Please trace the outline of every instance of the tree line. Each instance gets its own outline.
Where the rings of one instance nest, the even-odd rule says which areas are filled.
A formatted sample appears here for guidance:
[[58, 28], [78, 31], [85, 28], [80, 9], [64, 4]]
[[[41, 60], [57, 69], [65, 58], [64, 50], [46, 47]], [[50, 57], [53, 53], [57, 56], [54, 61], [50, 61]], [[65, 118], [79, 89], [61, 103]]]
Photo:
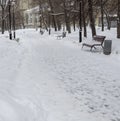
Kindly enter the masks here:
[[[104, 18], [106, 18], [107, 24], [107, 28], [109, 29], [111, 28], [110, 19], [110, 15], [117, 15], [117, 37], [120, 38], [120, 0], [82, 0], [44, 0], [33, 0], [33, 5], [39, 5], [41, 9], [39, 10], [42, 10], [42, 4], [46, 4], [47, 3], [49, 10], [48, 8], [46, 13], [43, 11], [40, 12], [41, 16], [40, 20], [46, 20], [45, 24], [46, 23], [48, 23], [48, 27], [50, 26], [49, 24], [51, 24], [53, 28], [54, 26], [55, 31], [60, 30], [62, 25], [65, 25], [65, 27], [69, 34], [70, 32], [71, 34], [71, 26], [73, 26], [74, 30], [76, 29], [76, 25], [79, 25], [79, 19], [81, 18], [82, 20], [82, 25], [85, 38], [87, 35], [87, 27], [85, 27], [89, 24], [91, 28], [92, 34], [92, 36], [96, 35], [95, 21], [98, 14], [101, 16], [101, 30], [104, 31]], [[80, 9], [79, 3], [81, 2], [82, 4], [82, 12], [81, 17], [79, 11]], [[45, 19], [46, 18], [48, 19]]]
[[[104, 31], [104, 18], [106, 18], [107, 24], [107, 28], [109, 29], [111, 28], [110, 19], [110, 15], [117, 15], [117, 37], [120, 38], [120, 0], [32, 0], [31, 7], [39, 6], [39, 13], [40, 17], [39, 19], [40, 27], [41, 29], [44, 25], [48, 31], [50, 31], [50, 27], [52, 27], [57, 31], [63, 28], [64, 31], [65, 29], [69, 32], [67, 33], [71, 33], [71, 28], [72, 26], [75, 31], [77, 26], [79, 29], [79, 21], [81, 18], [83, 31], [85, 37], [87, 37], [87, 26], [90, 25], [91, 29], [92, 36], [96, 35], [96, 28], [95, 21], [97, 17], [98, 13], [101, 17], [101, 30]], [[0, 2], [1, 8], [1, 23], [2, 33], [4, 33], [5, 27], [5, 23], [8, 23], [6, 29], [10, 30], [9, 18], [9, 14], [11, 13], [6, 12], [9, 7], [8, 8], [8, 3], [4, 4]], [[21, 10], [19, 10], [19, 7], [18, 7], [15, 8], [16, 20], [16, 25], [17, 27], [21, 25], [21, 23], [24, 27], [24, 19], [22, 13], [21, 15]], [[81, 14], [80, 13], [80, 1], [82, 5]], [[17, 2], [18, 6], [19, 6], [19, 0]], [[13, 9], [9, 10], [12, 11], [12, 10]]]

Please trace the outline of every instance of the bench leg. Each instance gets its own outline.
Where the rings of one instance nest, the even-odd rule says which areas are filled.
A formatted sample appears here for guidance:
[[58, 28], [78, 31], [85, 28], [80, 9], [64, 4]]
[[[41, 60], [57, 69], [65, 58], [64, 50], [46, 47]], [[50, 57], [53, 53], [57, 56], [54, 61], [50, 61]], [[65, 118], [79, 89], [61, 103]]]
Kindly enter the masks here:
[[82, 47], [83, 49], [84, 45], [83, 43]]
[[94, 45], [94, 49], [98, 49], [95, 47]]
[[93, 46], [92, 48], [91, 46], [90, 51], [92, 51]]

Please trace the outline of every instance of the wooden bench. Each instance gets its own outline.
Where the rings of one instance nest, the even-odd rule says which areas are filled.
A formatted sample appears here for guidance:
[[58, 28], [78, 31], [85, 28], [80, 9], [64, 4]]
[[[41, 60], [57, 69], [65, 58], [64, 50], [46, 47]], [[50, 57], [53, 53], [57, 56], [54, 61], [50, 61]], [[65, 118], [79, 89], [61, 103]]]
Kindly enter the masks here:
[[57, 39], [60, 39], [66, 37], [66, 32], [62, 32], [62, 34], [58, 35], [57, 34]]
[[101, 46], [103, 49], [103, 44], [106, 37], [107, 36], [95, 35], [97, 36], [93, 36], [93, 41], [95, 42], [91, 44], [85, 43], [82, 44], [82, 48], [85, 46], [90, 47], [91, 52], [93, 48], [96, 49], [96, 46]]

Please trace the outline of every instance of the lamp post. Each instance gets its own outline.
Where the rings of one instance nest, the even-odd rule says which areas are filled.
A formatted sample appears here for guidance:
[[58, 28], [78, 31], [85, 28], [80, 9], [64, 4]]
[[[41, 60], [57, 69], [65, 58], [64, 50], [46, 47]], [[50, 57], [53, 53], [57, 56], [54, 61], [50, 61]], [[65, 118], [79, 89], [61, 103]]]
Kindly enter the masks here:
[[0, 4], [2, 9], [2, 34], [4, 34], [5, 24], [5, 15], [4, 17], [5, 12], [6, 2], [6, 0], [0, 0]]
[[79, 28], [80, 26], [79, 31], [79, 41], [81, 44], [82, 40], [82, 0], [79, 0]]

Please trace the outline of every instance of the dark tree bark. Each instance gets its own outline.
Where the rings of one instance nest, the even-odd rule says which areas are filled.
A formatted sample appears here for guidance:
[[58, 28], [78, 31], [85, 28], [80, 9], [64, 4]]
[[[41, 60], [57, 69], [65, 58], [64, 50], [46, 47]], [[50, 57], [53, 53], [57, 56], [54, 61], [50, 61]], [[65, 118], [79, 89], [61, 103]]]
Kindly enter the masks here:
[[61, 29], [61, 24], [59, 20], [59, 17], [57, 17], [56, 21], [57, 19], [57, 23], [58, 31], [62, 30]]
[[109, 31], [111, 27], [109, 14], [108, 14], [107, 10], [104, 9], [104, 12], [106, 16], [107, 24], [107, 28]]
[[2, 34], [4, 34], [5, 24], [5, 18], [4, 14], [5, 10], [4, 12], [4, 7], [2, 5]]
[[[76, 14], [74, 12], [73, 19], [73, 28], [75, 32], [76, 29]], [[76, 0], [74, 3], [74, 10], [76, 10]]]
[[104, 18], [103, 5], [103, 0], [101, 0], [100, 5], [101, 3], [101, 23], [102, 31], [104, 31]]
[[6, 3], [8, 3], [4, 0], [0, 0], [1, 12], [2, 15], [1, 16], [2, 21], [1, 19], [2, 23], [1, 28], [2, 30], [2, 34], [4, 34], [5, 28], [5, 15]]
[[120, 38], [120, 0], [118, 0], [118, 15], [117, 28], [117, 38]]
[[79, 3], [79, 42], [82, 42], [82, 1], [80, 0]]
[[11, 16], [11, 7], [10, 0], [9, 1], [9, 39], [12, 40], [12, 22], [11, 19], [12, 21]]
[[[52, 17], [53, 23], [55, 30], [56, 32], [57, 30], [57, 28], [56, 19], [54, 15]], [[53, 6], [51, 0], [49, 0], [50, 10], [51, 8], [51, 13], [54, 13]]]
[[84, 0], [82, 0], [82, 9], [83, 13], [82, 11], [83, 20], [84, 32], [84, 37], [87, 37], [87, 32], [86, 25], [85, 12], [85, 7], [84, 9], [85, 4]]
[[64, 8], [64, 12], [65, 18], [66, 28], [69, 34], [70, 32], [71, 34], [70, 22], [69, 18], [70, 20], [69, 15], [69, 14], [66, 8], [67, 8], [65, 1], [63, 3]]
[[76, 30], [76, 25], [75, 27], [76, 23], [75, 18], [76, 18], [74, 14], [73, 19], [73, 28], [75, 32]]
[[88, 8], [89, 14], [90, 24], [92, 32], [92, 36], [96, 35], [95, 22], [93, 15], [93, 9], [92, 0], [88, 0]]

